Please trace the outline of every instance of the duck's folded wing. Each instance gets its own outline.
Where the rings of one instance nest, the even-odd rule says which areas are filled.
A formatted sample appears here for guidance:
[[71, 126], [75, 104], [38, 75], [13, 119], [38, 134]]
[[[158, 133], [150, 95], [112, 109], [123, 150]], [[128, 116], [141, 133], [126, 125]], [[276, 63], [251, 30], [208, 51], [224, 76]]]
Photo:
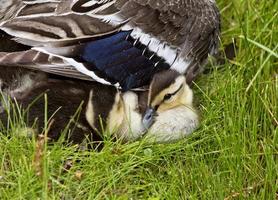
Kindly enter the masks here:
[[97, 40], [69, 46], [61, 47], [35, 47], [28, 51], [24, 52], [0, 53], [0, 64], [7, 66], [19, 66], [30, 69], [42, 71], [68, 77], [87, 80], [96, 81], [105, 84], [109, 84], [118, 86], [123, 90], [127, 90], [146, 85], [156, 72], [170, 67], [165, 61], [148, 50], [147, 47], [130, 37], [130, 31], [126, 32], [122, 31]]
[[113, 85], [117, 84], [124, 90], [126, 90], [142, 86], [148, 84], [153, 75], [159, 71], [170, 68], [170, 65], [165, 62], [165, 60], [159, 57], [154, 53], [148, 50], [148, 48], [132, 38], [130, 35], [132, 31], [122, 31], [97, 40], [64, 47], [43, 47], [35, 48], [36, 50], [50, 55], [57, 56], [76, 68], [75, 69], [82, 73], [92, 77], [92, 73], [97, 76], [104, 79]]
[[[74, 66], [77, 71], [95, 78], [96, 73], [109, 82], [118, 83], [125, 88], [137, 87], [147, 83], [152, 74], [161, 69], [170, 67], [185, 74], [193, 66], [205, 60], [209, 52], [213, 52], [217, 48], [219, 29], [219, 14], [213, 0], [201, 0], [197, 1], [187, 0], [73, 0], [24, 0], [24, 6], [11, 18], [3, 22], [0, 28], [14, 37], [16, 41], [34, 47], [36, 51], [58, 57], [68, 64]], [[132, 40], [118, 38], [127, 33]], [[68, 70], [62, 69], [58, 72], [68, 74]]]
[[[92, 9], [88, 9], [89, 5], [83, 6], [74, 4], [72, 12], [60, 14], [37, 16], [33, 10], [28, 11], [27, 7], [21, 10], [22, 16], [6, 21], [0, 28], [7, 33], [15, 37], [15, 40], [29, 46], [33, 46], [33, 50], [55, 58], [59, 58], [63, 64], [55, 66], [53, 62], [43, 63], [39, 60], [29, 60], [24, 57], [16, 64], [25, 67], [71, 77], [77, 78], [92, 79], [102, 83], [108, 84], [119, 85], [124, 90], [142, 86], [148, 83], [152, 76], [156, 71], [171, 67], [164, 62], [162, 57], [155, 56], [155, 53], [149, 52], [147, 46], [130, 37], [130, 31], [120, 31], [120, 29], [129, 20], [124, 20], [120, 21], [116, 24], [106, 20], [94, 13], [88, 13]], [[109, 15], [115, 11], [115, 7], [110, 8], [107, 4], [90, 4], [97, 9], [102, 8], [99, 12], [104, 12]], [[37, 6], [39, 8], [42, 4], [30, 4], [31, 7]], [[29, 15], [24, 16], [22, 11], [29, 12]], [[2, 59], [1, 63], [7, 65], [9, 64]], [[87, 14], [81, 14], [83, 12]]]
[[[155, 52], [160, 51], [160, 56], [167, 57], [161, 49], [162, 45], [170, 47], [180, 50], [180, 57], [195, 58], [201, 54], [198, 52], [213, 53], [217, 48], [220, 25], [220, 16], [214, 0], [166, 0], [67, 0], [4, 0], [4, 2], [17, 2], [19, 8], [19, 12], [14, 12], [16, 16], [2, 25], [2, 29], [14, 36], [21, 39], [18, 41], [29, 40], [38, 42], [32, 45], [40, 44], [44, 45], [48, 42], [67, 40], [66, 41], [82, 39], [99, 35], [109, 33], [116, 29], [129, 30], [133, 29], [132, 37], [139, 39], [145, 45], [150, 44], [150, 50]], [[3, 13], [3, 16], [8, 15]], [[157, 39], [160, 44], [157, 44]], [[26, 27], [29, 27], [28, 31]]]

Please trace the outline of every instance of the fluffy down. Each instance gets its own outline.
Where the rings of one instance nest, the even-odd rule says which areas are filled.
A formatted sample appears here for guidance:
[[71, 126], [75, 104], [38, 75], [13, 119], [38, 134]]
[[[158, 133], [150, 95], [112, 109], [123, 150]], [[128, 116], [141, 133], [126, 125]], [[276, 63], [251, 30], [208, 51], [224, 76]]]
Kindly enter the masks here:
[[160, 143], [177, 141], [178, 140], [190, 134], [197, 128], [199, 124], [199, 120], [198, 116], [196, 112], [193, 108], [182, 106], [180, 106], [173, 109], [171, 109], [161, 113], [158, 117], [157, 115], [156, 121], [152, 126], [146, 136], [149, 140]]

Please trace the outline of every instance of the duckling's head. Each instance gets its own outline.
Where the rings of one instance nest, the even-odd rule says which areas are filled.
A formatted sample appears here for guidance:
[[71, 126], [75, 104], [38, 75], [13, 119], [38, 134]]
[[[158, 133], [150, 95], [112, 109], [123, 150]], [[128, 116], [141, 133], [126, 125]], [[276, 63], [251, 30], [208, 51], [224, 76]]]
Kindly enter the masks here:
[[173, 70], [165, 70], [167, 71], [162, 71], [156, 74], [153, 78], [149, 88], [148, 99], [148, 103], [147, 108], [143, 117], [143, 123], [144, 127], [148, 129], [155, 121], [156, 116], [161, 114], [166, 111], [182, 106], [193, 108], [193, 93], [192, 91], [186, 82], [185, 76]]

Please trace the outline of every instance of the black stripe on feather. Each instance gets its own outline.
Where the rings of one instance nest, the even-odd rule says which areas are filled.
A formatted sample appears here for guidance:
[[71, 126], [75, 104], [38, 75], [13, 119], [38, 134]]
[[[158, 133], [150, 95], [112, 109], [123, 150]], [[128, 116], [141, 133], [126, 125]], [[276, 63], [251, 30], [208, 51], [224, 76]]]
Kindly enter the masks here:
[[[113, 0], [101, 0], [103, 1], [99, 0], [98, 2], [95, 0], [79, 0], [71, 7], [72, 11], [80, 13], [92, 12], [94, 10], [108, 3]], [[95, 1], [95, 3], [93, 5], [85, 7], [84, 4], [88, 3], [89, 2]]]

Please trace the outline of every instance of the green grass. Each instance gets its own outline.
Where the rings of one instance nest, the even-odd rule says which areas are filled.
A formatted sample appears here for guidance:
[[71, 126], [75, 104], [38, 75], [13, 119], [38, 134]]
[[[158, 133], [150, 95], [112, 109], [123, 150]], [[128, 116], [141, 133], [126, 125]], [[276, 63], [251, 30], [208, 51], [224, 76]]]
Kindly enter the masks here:
[[[8, 132], [8, 136], [0, 135], [0, 199], [147, 199], [151, 200], [166, 199], [269, 199], [273, 200], [278, 198], [278, 113], [278, 59], [277, 55], [278, 49], [278, 2], [274, 0], [263, 1], [251, 0], [234, 0], [230, 1], [218, 0], [222, 15], [222, 45], [229, 44], [233, 39], [237, 41], [238, 49], [236, 59], [221, 68], [216, 67], [211, 74], [200, 77], [194, 88], [196, 96], [202, 115], [202, 125], [193, 135], [177, 143], [171, 144], [151, 144], [141, 141], [130, 144], [120, 144], [107, 141], [104, 148], [101, 152], [76, 151], [76, 146], [66, 147], [59, 142], [51, 146], [43, 145], [42, 169], [42, 176], [37, 176], [32, 164], [36, 150], [36, 141], [18, 136], [19, 128], [15, 127]], [[65, 172], [62, 168], [66, 159], [72, 159], [73, 165], [69, 171]]]

